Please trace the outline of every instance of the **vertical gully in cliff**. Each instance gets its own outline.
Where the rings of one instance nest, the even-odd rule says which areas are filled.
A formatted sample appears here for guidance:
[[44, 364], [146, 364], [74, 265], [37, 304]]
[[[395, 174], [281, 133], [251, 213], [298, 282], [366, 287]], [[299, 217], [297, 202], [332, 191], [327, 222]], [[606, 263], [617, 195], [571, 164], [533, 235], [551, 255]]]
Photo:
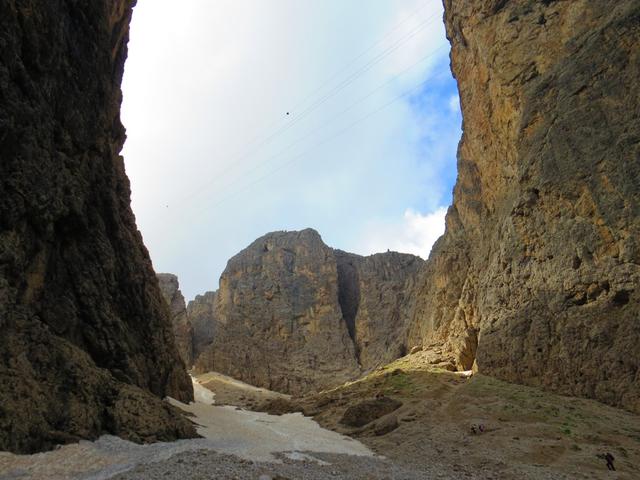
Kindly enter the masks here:
[[341, 254], [342, 252], [336, 251], [337, 268], [338, 278], [338, 300], [349, 335], [354, 345], [356, 359], [360, 364], [360, 352], [358, 344], [356, 340], [356, 318], [360, 301], [360, 293], [358, 272], [351, 259], [346, 255]]

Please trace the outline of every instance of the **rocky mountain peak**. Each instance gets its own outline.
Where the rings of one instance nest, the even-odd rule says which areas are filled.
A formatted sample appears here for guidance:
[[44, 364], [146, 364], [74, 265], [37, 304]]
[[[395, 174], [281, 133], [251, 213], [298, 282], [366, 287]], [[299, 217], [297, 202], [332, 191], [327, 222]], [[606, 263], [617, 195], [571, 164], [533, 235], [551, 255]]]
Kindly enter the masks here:
[[343, 382], [399, 356], [406, 350], [406, 332], [408, 325], [408, 296], [405, 289], [413, 287], [413, 279], [423, 261], [417, 257], [392, 252], [365, 257], [332, 249], [324, 244], [320, 235], [313, 228], [300, 231], [274, 232], [264, 235], [230, 259], [221, 277], [215, 305], [216, 331], [213, 343], [196, 361], [197, 371], [215, 370], [257, 385], [285, 392], [298, 393]]

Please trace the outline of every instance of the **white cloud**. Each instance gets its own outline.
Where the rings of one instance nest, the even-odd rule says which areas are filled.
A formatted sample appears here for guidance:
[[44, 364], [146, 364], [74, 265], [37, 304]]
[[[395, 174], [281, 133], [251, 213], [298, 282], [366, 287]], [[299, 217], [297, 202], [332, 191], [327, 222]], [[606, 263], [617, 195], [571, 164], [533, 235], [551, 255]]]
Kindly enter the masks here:
[[[455, 87], [449, 72], [441, 0], [215, 0], [182, 0], [148, 0], [135, 6], [123, 88], [123, 119], [128, 138], [123, 152], [132, 187], [133, 210], [157, 270], [177, 273], [186, 297], [215, 288], [228, 258], [268, 231], [314, 227], [330, 246], [364, 254], [362, 230], [376, 218], [386, 230], [406, 208], [430, 212], [449, 201], [460, 122], [450, 110], [449, 98]], [[402, 95], [424, 81], [439, 78], [418, 108]], [[414, 249], [422, 243], [409, 228], [410, 215], [402, 220], [408, 240], [403, 244], [380, 243], [380, 249]], [[438, 52], [424, 62], [415, 63], [432, 52]], [[394, 45], [400, 46], [387, 56], [383, 53]], [[353, 75], [369, 63], [372, 67]]]
[[445, 225], [445, 217], [447, 209], [443, 207], [429, 214], [423, 214], [408, 208], [401, 218], [394, 222], [378, 222], [369, 225], [365, 232], [362, 248], [360, 250], [367, 255], [388, 250], [414, 254], [424, 259], [428, 258], [431, 249], [436, 240], [444, 233]]
[[451, 112], [454, 113], [459, 113], [460, 111], [459, 95], [452, 95], [449, 100], [449, 107]]

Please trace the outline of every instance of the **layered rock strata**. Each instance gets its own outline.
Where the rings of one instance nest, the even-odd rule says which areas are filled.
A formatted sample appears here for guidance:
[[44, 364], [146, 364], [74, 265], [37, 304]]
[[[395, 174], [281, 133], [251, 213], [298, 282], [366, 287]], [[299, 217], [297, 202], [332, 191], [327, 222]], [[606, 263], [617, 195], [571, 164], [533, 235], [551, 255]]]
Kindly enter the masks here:
[[299, 232], [276, 232], [265, 235], [230, 260], [221, 278], [215, 306], [216, 330], [213, 342], [196, 361], [197, 371], [214, 370], [256, 385], [283, 392], [296, 394], [337, 384], [353, 379], [361, 373], [402, 355], [405, 350], [405, 334], [408, 323], [405, 289], [413, 286], [413, 278], [423, 261], [416, 256], [391, 253], [363, 257], [334, 250], [326, 246], [317, 232], [310, 228]]
[[629, 0], [614, 2], [513, 0], [467, 1], [445, 0], [447, 35], [452, 45], [451, 64], [460, 91], [464, 133], [458, 149], [458, 178], [446, 222], [446, 232], [434, 248], [416, 291], [410, 344], [437, 345], [463, 370], [475, 366], [482, 372], [509, 381], [541, 386], [566, 394], [584, 396], [640, 412], [640, 249], [640, 49], [640, 2]]
[[119, 119], [122, 75], [133, 1], [95, 1], [71, 4], [60, 0], [25, 0], [0, 3], [0, 242], [0, 450], [30, 452], [49, 448], [57, 444], [110, 433], [137, 441], [168, 440], [195, 434], [192, 425], [160, 398], [168, 395], [187, 402], [192, 398], [191, 384], [176, 350], [167, 309], [130, 208], [130, 191], [120, 151], [126, 135]]

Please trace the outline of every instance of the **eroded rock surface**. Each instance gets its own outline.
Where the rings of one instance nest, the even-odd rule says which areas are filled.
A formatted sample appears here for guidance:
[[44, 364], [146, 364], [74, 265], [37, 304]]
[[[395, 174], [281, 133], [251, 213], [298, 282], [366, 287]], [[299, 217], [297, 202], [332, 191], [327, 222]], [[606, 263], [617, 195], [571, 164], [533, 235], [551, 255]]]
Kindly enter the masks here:
[[276, 232], [260, 238], [230, 260], [220, 279], [216, 312], [218, 322], [216, 334], [205, 365], [202, 355], [196, 365], [199, 370], [215, 370], [251, 384], [283, 392], [299, 392], [315, 386], [323, 386], [353, 378], [359, 371], [353, 345], [343, 320], [338, 298], [337, 269], [332, 250], [323, 243], [317, 232], [309, 229], [299, 232]]
[[416, 306], [409, 344], [437, 345], [463, 370], [475, 366], [482, 372], [510, 381], [542, 386], [565, 394], [585, 396], [640, 412], [640, 290], [640, 52], [640, 3], [634, 0], [613, 2], [567, 1], [445, 1], [447, 34], [452, 44], [451, 65], [458, 82], [464, 121], [463, 136], [458, 153], [458, 177], [444, 237], [436, 244], [416, 292]]
[[177, 347], [183, 361], [188, 368], [193, 364], [193, 330], [189, 316], [188, 316], [184, 298], [179, 288], [178, 276], [167, 273], [159, 273], [157, 276], [161, 292], [164, 298], [169, 306], [172, 318], [172, 325]]
[[423, 260], [416, 256], [394, 252], [381, 253], [365, 257], [337, 250], [333, 251], [337, 260], [340, 301], [350, 334], [355, 343], [357, 357], [363, 370], [367, 371], [390, 362], [406, 354], [406, 336], [409, 323], [409, 308], [416, 275], [424, 264]]
[[169, 395], [187, 402], [192, 398], [192, 387], [175, 347], [168, 313], [130, 207], [129, 185], [120, 152], [126, 135], [119, 119], [121, 84], [132, 1], [121, 0], [72, 3], [56, 0], [26, 0], [0, 3], [0, 248], [0, 449], [27, 453], [82, 438], [93, 438], [107, 431], [137, 441], [168, 440], [195, 434], [192, 425], [160, 398]]
[[194, 300], [189, 302], [187, 308], [187, 312], [192, 329], [193, 360], [197, 359], [213, 341], [216, 328], [216, 317], [215, 308], [217, 292], [207, 292], [202, 295], [197, 295]]
[[196, 371], [215, 370], [252, 384], [282, 392], [296, 394], [345, 382], [368, 370], [401, 356], [406, 349], [407, 305], [405, 289], [413, 287], [413, 279], [423, 261], [417, 257], [392, 252], [365, 257], [334, 250], [325, 245], [318, 233], [310, 228], [299, 232], [276, 232], [265, 235], [230, 260], [221, 278], [215, 306], [216, 329], [214, 341], [196, 360]]

